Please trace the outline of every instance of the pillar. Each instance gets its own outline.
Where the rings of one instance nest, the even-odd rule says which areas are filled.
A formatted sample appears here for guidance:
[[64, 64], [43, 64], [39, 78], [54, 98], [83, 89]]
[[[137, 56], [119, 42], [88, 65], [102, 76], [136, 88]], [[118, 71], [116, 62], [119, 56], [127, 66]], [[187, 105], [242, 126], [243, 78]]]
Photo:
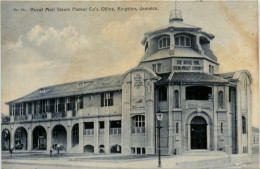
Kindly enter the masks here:
[[237, 108], [237, 118], [236, 116], [237, 120], [237, 153], [240, 154], [241, 154], [243, 150], [242, 145], [242, 122], [241, 107], [241, 93], [240, 88], [241, 90], [241, 84], [238, 82], [236, 90], [237, 96], [236, 104]]
[[[105, 119], [104, 126], [104, 140], [105, 152], [106, 154], [110, 154], [110, 150], [109, 139], [109, 119]], [[123, 133], [122, 134], [123, 136]]]
[[217, 111], [218, 107], [218, 88], [215, 84], [213, 87], [213, 150], [216, 151], [217, 151], [217, 144], [219, 143], [217, 143], [218, 129], [217, 131], [218, 123]]
[[80, 153], [84, 153], [84, 137], [83, 132], [84, 128], [84, 124], [82, 119], [79, 119], [79, 148], [78, 152]]
[[98, 154], [99, 152], [99, 139], [98, 141], [99, 136], [98, 133], [99, 135], [98, 130], [99, 130], [98, 119], [95, 119], [94, 124], [94, 154]]
[[70, 153], [71, 151], [72, 144], [71, 141], [72, 143], [72, 139], [71, 132], [72, 134], [71, 128], [72, 128], [69, 120], [67, 127], [66, 126], [67, 134], [67, 151], [66, 152]]
[[[130, 114], [130, 93], [131, 83], [130, 83], [127, 82], [122, 85], [123, 86], [122, 93], [122, 132], [121, 137], [122, 135], [122, 141], [121, 145], [122, 149], [122, 154], [130, 154], [131, 152], [131, 128], [130, 119], [131, 121]], [[106, 123], [105, 125], [105, 133], [108, 131], [109, 134], [109, 129], [106, 129]], [[145, 118], [146, 120], [147, 122], [147, 118]], [[105, 136], [104, 139], [106, 140]], [[109, 123], [108, 124], [109, 126]], [[147, 130], [147, 127], [146, 128]], [[105, 135], [106, 137], [106, 134]]]
[[52, 147], [52, 130], [50, 126], [48, 126], [47, 133], [47, 152], [50, 152], [50, 150]]
[[168, 143], [169, 143], [168, 148], [168, 154], [173, 154], [173, 124], [174, 126], [173, 121], [172, 112], [174, 100], [174, 94], [173, 85], [169, 85], [168, 88], [168, 94], [167, 98], [168, 102], [168, 117], [169, 123], [168, 121], [169, 125], [169, 132], [168, 130], [169, 134]]
[[226, 153], [227, 153], [231, 154], [232, 152], [232, 127], [231, 123], [232, 123], [230, 111], [229, 102], [229, 86], [227, 85], [225, 85], [224, 98], [224, 107], [226, 108], [227, 122], [227, 137], [226, 137], [228, 145], [227, 143], [226, 148]]
[[[181, 114], [181, 120], [182, 118], [180, 126], [181, 136], [180, 135], [181, 141], [180, 139], [181, 143], [181, 148], [179, 153], [181, 154], [183, 150], [184, 152], [185, 148], [186, 150], [190, 150], [190, 144], [188, 140], [188, 139], [190, 136], [190, 134], [188, 133], [189, 129], [190, 129], [190, 128], [189, 124], [186, 125], [186, 120], [184, 114], [185, 114], [186, 106], [186, 96], [185, 85], [183, 84], [181, 84], [180, 91], [180, 106], [182, 111], [183, 109], [183, 112]], [[186, 130], [185, 129], [186, 126], [188, 129], [188, 130]], [[187, 134], [189, 135], [187, 137], [186, 134]], [[188, 132], [187, 133], [186, 132], [186, 131]]]
[[174, 54], [174, 52], [175, 42], [174, 36], [173, 32], [170, 36], [170, 51], [169, 51], [171, 56], [175, 55]]
[[28, 127], [28, 135], [27, 139], [29, 139], [27, 141], [28, 145], [27, 150], [30, 151], [32, 150], [32, 138], [33, 140], [32, 135], [33, 133], [31, 132], [33, 132], [31, 127]]
[[[147, 79], [145, 88], [146, 94], [145, 103], [146, 101], [145, 108], [145, 130], [146, 150], [146, 154], [154, 154], [155, 152], [155, 113], [156, 113], [154, 109], [154, 83], [152, 80], [148, 80]], [[129, 117], [128, 121], [129, 125], [129, 132], [131, 137], [130, 119], [131, 121], [130, 114]], [[130, 144], [129, 146], [129, 152], [130, 150]], [[130, 136], [129, 138], [131, 138]]]

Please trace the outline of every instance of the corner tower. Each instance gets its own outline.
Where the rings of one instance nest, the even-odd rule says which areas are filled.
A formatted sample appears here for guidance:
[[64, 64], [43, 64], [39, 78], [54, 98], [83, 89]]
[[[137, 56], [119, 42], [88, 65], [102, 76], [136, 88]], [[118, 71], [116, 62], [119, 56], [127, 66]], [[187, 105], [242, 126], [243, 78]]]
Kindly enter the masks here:
[[156, 73], [183, 72], [197, 72], [214, 74], [218, 73], [219, 69], [219, 65], [216, 57], [210, 48], [210, 41], [214, 39], [214, 35], [205, 32], [199, 27], [194, 26], [184, 23], [183, 20], [182, 15], [180, 10], [172, 10], [170, 13], [169, 21], [168, 25], [161, 27], [145, 33], [142, 42], [145, 48], [145, 52], [140, 62], [139, 66], [146, 67], [152, 70]]

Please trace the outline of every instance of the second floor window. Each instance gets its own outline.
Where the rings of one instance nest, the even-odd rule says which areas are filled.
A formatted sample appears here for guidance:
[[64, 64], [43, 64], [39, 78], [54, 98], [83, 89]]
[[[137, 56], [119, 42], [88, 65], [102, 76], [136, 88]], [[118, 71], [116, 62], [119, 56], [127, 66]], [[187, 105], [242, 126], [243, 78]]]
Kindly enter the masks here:
[[183, 35], [179, 35], [181, 36], [176, 36], [175, 39], [175, 46], [186, 47], [190, 47], [191, 45], [191, 41], [190, 37]]
[[158, 48], [161, 49], [166, 48], [170, 46], [170, 37], [166, 37], [168, 36], [164, 37], [163, 36], [160, 40], [159, 38]]
[[113, 93], [111, 92], [107, 92], [109, 93], [105, 93], [101, 94], [101, 107], [113, 106]]

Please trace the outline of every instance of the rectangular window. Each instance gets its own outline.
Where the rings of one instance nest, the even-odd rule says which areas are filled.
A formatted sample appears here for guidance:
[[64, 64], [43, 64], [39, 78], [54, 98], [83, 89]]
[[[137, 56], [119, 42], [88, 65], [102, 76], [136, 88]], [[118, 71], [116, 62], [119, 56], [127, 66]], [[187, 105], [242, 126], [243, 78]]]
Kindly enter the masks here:
[[153, 71], [156, 72], [156, 64], [153, 64], [152, 67]]
[[161, 69], [161, 64], [157, 64], [157, 68], [158, 72], [159, 72], [163, 71]]
[[131, 147], [131, 154], [135, 154], [135, 147]]
[[113, 94], [114, 93], [111, 92], [107, 93], [101, 94], [101, 107], [113, 106]]
[[82, 96], [78, 96], [77, 98], [76, 96], [76, 110], [83, 109], [83, 100]]
[[220, 133], [223, 134], [223, 122], [221, 122], [220, 129]]
[[182, 64], [182, 60], [177, 60], [177, 64]]
[[176, 123], [176, 134], [180, 133], [179, 132], [179, 123]]
[[114, 135], [118, 135], [121, 134], [121, 120], [117, 120], [115, 121], [110, 121], [110, 134]]
[[84, 125], [85, 130], [84, 131], [84, 135], [94, 135], [94, 122], [85, 122]]
[[141, 148], [139, 147], [137, 147], [137, 154], [141, 154]]
[[100, 121], [99, 123], [99, 127], [100, 129], [104, 129], [104, 121]]

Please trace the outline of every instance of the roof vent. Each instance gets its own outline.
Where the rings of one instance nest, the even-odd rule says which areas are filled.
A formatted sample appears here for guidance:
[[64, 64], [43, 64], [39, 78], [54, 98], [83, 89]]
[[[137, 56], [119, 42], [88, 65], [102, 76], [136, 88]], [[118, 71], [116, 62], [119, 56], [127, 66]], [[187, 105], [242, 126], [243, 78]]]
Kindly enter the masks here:
[[172, 23], [176, 21], [183, 21], [182, 16], [182, 11], [180, 10], [174, 9], [176, 10], [171, 10], [170, 13], [169, 22]]

